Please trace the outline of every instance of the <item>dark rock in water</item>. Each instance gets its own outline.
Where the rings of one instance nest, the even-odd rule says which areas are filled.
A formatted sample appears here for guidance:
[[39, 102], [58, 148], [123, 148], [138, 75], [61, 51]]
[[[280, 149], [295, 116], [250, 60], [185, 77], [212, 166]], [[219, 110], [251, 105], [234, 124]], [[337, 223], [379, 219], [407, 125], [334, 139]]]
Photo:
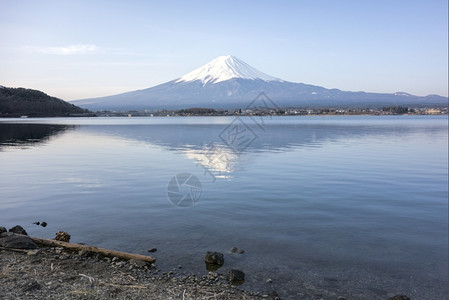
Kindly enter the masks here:
[[222, 253], [218, 252], [212, 252], [208, 251], [205, 256], [205, 262], [209, 264], [217, 265], [222, 266], [224, 263], [224, 256]]
[[5, 232], [7, 232], [6, 228], [4, 227], [0, 227], [0, 234], [1, 234]]
[[157, 248], [152, 248], [147, 250], [149, 252], [156, 252], [157, 250]]
[[38, 225], [39, 227], [39, 225], [43, 227], [46, 227], [47, 225], [48, 224], [44, 221], [45, 222], [41, 222], [37, 221], [39, 222], [35, 222], [32, 224]]
[[388, 298], [388, 300], [409, 300], [411, 299], [407, 296], [402, 294], [397, 294], [399, 295], [396, 295], [392, 297]]
[[54, 239], [58, 241], [69, 242], [70, 240], [70, 236], [67, 232], [61, 231], [59, 231], [56, 235]]
[[27, 235], [13, 234], [9, 233], [11, 234], [6, 236], [5, 235], [4, 233], [2, 238], [0, 238], [0, 246], [8, 248], [23, 249], [35, 249], [38, 247], [37, 246], [32, 239], [28, 236]]
[[28, 235], [26, 231], [19, 225], [17, 225], [15, 226], [8, 230], [10, 231], [8, 232], [12, 232], [18, 234], [24, 235]]
[[236, 269], [232, 269], [227, 272], [227, 280], [232, 283], [235, 284], [240, 284], [244, 283], [245, 273], [239, 270]]
[[208, 251], [205, 256], [206, 268], [209, 271], [215, 271], [219, 269], [224, 263], [224, 256], [222, 253], [216, 252], [212, 252]]
[[221, 265], [215, 264], [211, 264], [206, 262], [206, 270], [209, 271], [215, 272], [216, 271], [221, 268]]
[[239, 249], [236, 247], [232, 247], [230, 251], [232, 253], [243, 254], [244, 252], [244, 250], [240, 249]]

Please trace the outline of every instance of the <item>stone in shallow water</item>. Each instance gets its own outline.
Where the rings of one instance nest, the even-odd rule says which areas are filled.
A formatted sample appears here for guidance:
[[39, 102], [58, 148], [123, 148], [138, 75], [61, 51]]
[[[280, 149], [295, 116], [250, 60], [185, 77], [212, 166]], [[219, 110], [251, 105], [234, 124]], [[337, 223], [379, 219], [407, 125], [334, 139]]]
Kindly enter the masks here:
[[13, 234], [0, 238], [0, 246], [8, 248], [23, 249], [35, 249], [38, 247], [37, 246], [34, 242], [29, 236], [25, 235], [19, 235]]
[[205, 262], [208, 264], [216, 265], [221, 266], [224, 264], [224, 256], [222, 253], [218, 252], [214, 252], [208, 251], [205, 256]]
[[244, 283], [245, 273], [242, 271], [236, 269], [232, 269], [227, 272], [227, 280], [232, 283], [235, 284], [240, 284]]
[[243, 254], [244, 252], [244, 250], [240, 249], [239, 249], [236, 247], [232, 247], [230, 251], [232, 253]]

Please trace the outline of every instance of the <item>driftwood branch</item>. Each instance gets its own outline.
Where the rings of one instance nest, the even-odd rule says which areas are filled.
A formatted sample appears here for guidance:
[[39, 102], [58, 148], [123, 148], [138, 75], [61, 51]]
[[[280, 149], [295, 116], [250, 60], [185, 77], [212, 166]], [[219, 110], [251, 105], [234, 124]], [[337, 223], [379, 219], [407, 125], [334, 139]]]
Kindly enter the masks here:
[[27, 253], [28, 251], [29, 250], [19, 249], [13, 248], [1, 247], [0, 245], [0, 250], [4, 250], [16, 252]]
[[79, 244], [65, 242], [49, 239], [30, 237], [34, 242], [40, 244], [47, 246], [56, 247], [62, 247], [73, 250], [84, 250], [90, 252], [99, 253], [105, 256], [110, 257], [116, 257], [124, 259], [135, 259], [145, 261], [151, 263], [155, 262], [156, 259], [152, 257], [138, 254], [135, 254], [118, 251], [101, 248]]
[[103, 282], [99, 282], [99, 285], [106, 286], [110, 286], [123, 288], [135, 288], [144, 289], [148, 288], [148, 286], [140, 285], [123, 284], [119, 284]]

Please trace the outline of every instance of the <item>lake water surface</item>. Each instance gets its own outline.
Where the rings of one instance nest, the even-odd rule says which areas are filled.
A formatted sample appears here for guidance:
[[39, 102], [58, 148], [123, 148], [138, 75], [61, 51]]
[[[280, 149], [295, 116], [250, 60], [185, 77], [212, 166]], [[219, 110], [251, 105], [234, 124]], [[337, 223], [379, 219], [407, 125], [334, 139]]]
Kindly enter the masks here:
[[[205, 274], [204, 255], [207, 250], [225, 252], [225, 263], [219, 273], [236, 267], [246, 272], [246, 281], [242, 288], [276, 290], [284, 299], [335, 299], [338, 295], [352, 299], [383, 299], [402, 292], [415, 299], [448, 299], [448, 116], [366, 116], [312, 117], [295, 117], [251, 118], [247, 117], [107, 118], [0, 119], [0, 226], [11, 227], [17, 224], [24, 226], [30, 235], [53, 238], [56, 231], [63, 230], [71, 233], [71, 241], [143, 254], [150, 248], [156, 248], [157, 266], [166, 271], [183, 265], [182, 272]], [[229, 254], [233, 246], [246, 250], [244, 254]], [[49, 225], [45, 228], [33, 225], [34, 221], [46, 221]], [[182, 179], [191, 175], [184, 185]]]

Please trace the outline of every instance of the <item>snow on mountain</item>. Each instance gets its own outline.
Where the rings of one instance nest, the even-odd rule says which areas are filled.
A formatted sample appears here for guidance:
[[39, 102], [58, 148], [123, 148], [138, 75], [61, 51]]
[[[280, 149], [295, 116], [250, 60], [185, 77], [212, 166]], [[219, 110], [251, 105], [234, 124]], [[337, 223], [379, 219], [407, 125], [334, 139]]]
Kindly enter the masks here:
[[261, 72], [250, 66], [246, 63], [231, 55], [218, 57], [205, 65], [179, 78], [150, 88], [103, 97], [70, 101], [79, 106], [93, 110], [110, 110], [179, 109], [192, 107], [215, 108], [240, 108], [245, 107], [263, 91], [267, 95], [280, 107], [357, 107], [401, 105], [420, 105], [447, 104], [447, 97], [434, 96], [420, 97], [401, 92], [395, 94], [356, 92], [349, 92], [336, 89], [327, 89], [323, 87], [301, 83], [288, 82]]
[[232, 55], [227, 55], [218, 57], [210, 62], [176, 80], [175, 82], [190, 82], [200, 80], [204, 85], [210, 83], [216, 83], [229, 80], [235, 78], [250, 79], [252, 80], [259, 79], [267, 82], [272, 81], [277, 81], [282, 82], [283, 80], [266, 74], [252, 67], [246, 63]]

